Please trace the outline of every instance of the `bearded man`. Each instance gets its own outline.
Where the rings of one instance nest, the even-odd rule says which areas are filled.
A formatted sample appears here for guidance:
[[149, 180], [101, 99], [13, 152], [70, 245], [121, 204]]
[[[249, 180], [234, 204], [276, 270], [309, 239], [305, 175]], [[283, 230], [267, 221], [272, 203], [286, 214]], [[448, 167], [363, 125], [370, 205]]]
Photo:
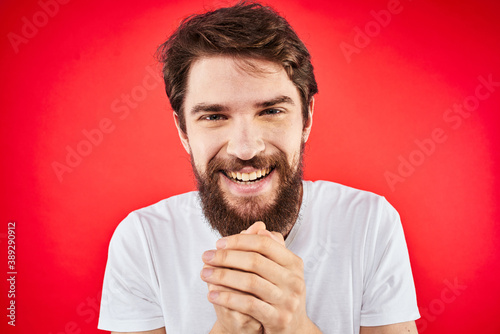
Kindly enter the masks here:
[[131, 213], [117, 228], [111, 241], [102, 297], [99, 328], [116, 332], [175, 333], [417, 333], [414, 321], [419, 315], [406, 245], [398, 214], [383, 197], [330, 182], [302, 180], [303, 149], [311, 130], [317, 87], [308, 51], [287, 22], [273, 10], [256, 3], [240, 3], [234, 6], [187, 18], [158, 51], [168, 95], [181, 142], [190, 156], [199, 191], [175, 196]]

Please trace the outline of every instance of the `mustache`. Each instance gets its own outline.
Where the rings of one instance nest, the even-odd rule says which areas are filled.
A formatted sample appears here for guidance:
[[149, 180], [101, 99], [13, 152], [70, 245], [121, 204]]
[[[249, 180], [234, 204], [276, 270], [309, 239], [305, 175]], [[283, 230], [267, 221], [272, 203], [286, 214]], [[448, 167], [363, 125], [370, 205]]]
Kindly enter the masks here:
[[261, 169], [269, 167], [274, 168], [282, 164], [287, 161], [284, 152], [278, 152], [271, 155], [265, 156], [256, 156], [248, 160], [244, 160], [237, 158], [233, 158], [225, 159], [218, 157], [214, 157], [208, 162], [207, 167], [207, 174], [211, 175], [220, 171], [234, 171], [242, 169], [246, 167], [251, 167], [257, 169]]

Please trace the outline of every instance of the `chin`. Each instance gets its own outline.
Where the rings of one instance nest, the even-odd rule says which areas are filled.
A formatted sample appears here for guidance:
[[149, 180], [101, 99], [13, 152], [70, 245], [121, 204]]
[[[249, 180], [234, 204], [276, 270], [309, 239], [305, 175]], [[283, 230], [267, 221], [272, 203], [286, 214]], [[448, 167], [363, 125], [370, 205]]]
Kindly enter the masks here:
[[242, 217], [256, 216], [260, 216], [264, 211], [274, 204], [275, 200], [269, 200], [260, 196], [256, 197], [239, 198], [229, 202], [229, 207], [237, 213]]

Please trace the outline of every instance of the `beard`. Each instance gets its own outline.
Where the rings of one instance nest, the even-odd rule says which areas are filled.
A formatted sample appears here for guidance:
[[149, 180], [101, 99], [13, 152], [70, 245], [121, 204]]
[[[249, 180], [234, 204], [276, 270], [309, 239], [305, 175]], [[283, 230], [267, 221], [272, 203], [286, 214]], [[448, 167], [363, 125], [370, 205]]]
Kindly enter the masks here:
[[[267, 230], [282, 233], [285, 237], [297, 219], [301, 203], [303, 166], [303, 155], [304, 143], [302, 143], [298, 162], [296, 168], [289, 166], [285, 153], [279, 152], [269, 156], [257, 156], [249, 160], [242, 160], [237, 158], [226, 160], [216, 157], [210, 160], [205, 173], [200, 175], [191, 156], [191, 162], [196, 179], [204, 215], [212, 228], [220, 233], [222, 237], [240, 233], [248, 228], [257, 221], [264, 221]], [[227, 195], [222, 190], [220, 184], [220, 178], [225, 176], [222, 171], [232, 171], [239, 170], [245, 167], [252, 167], [256, 169], [271, 167], [273, 171], [279, 178], [278, 188], [271, 201], [254, 196], [244, 197], [233, 199], [234, 204], [230, 203]]]

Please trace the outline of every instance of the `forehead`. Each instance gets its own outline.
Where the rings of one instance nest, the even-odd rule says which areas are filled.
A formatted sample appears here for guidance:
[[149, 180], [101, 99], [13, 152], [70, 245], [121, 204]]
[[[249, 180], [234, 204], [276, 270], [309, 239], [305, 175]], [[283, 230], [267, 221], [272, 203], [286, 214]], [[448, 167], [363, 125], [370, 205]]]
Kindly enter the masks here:
[[295, 102], [299, 104], [299, 94], [297, 89], [286, 73], [282, 66], [270, 61], [252, 58], [238, 58], [227, 56], [215, 56], [213, 57], [202, 57], [193, 62], [188, 75], [187, 88], [185, 99], [185, 107], [198, 103], [215, 103], [232, 104], [255, 103], [262, 100], [269, 100], [279, 96], [290, 96]]

